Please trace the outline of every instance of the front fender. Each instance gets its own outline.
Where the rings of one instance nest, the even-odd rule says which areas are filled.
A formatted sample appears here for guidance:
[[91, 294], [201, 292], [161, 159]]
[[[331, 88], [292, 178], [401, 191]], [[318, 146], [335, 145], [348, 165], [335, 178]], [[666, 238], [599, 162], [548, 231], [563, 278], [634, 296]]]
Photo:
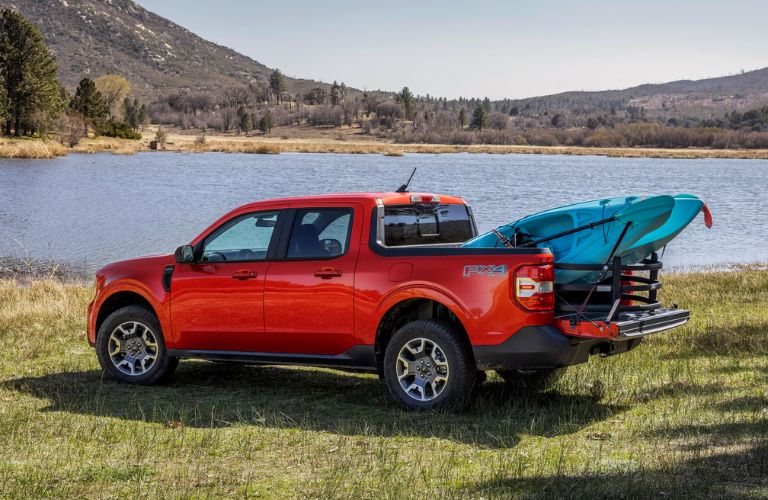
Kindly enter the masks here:
[[133, 293], [141, 297], [149, 304], [153, 311], [157, 316], [166, 339], [167, 341], [171, 331], [169, 308], [169, 302], [164, 291], [158, 292], [159, 291], [153, 290], [144, 283], [138, 280], [132, 279], [122, 279], [110, 283], [100, 290], [92, 303], [89, 307], [87, 328], [88, 336], [88, 340], [91, 345], [95, 344], [97, 331], [97, 324], [98, 317], [103, 305], [112, 297], [118, 293], [126, 292]]

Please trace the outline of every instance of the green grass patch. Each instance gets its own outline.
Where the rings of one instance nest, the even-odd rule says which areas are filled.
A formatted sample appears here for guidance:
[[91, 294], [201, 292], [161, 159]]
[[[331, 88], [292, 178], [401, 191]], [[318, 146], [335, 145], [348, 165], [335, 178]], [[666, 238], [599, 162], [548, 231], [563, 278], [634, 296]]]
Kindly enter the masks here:
[[463, 415], [401, 412], [390, 400], [383, 384], [374, 376], [319, 369], [232, 366], [202, 362], [183, 362], [172, 381], [160, 387], [136, 387], [105, 380], [85, 339], [85, 308], [93, 293], [90, 287], [52, 281], [0, 282], [0, 497], [224, 496], [377, 498], [682, 497], [766, 497], [768, 490], [768, 271], [748, 271], [667, 276], [663, 300], [693, 310], [693, 320], [685, 327], [653, 336], [629, 353], [575, 367], [544, 393], [509, 389], [494, 375], [483, 385], [471, 410]]

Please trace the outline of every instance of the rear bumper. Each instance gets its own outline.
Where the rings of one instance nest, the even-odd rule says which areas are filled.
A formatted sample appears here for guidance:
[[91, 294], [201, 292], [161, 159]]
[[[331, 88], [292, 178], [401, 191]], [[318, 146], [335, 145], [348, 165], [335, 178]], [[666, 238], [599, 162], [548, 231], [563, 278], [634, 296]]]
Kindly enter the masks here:
[[505, 341], [496, 345], [480, 345], [472, 347], [478, 369], [482, 370], [495, 369], [546, 369], [570, 366], [586, 362], [591, 355], [609, 356], [626, 352], [637, 346], [646, 335], [681, 326], [687, 322], [690, 316], [690, 311], [679, 309], [663, 309], [652, 312], [621, 313], [616, 321], [606, 324], [597, 316], [586, 320], [583, 315], [578, 322], [569, 317], [562, 317], [556, 320], [554, 325], [524, 327]]
[[601, 353], [614, 354], [627, 351], [639, 343], [641, 339], [622, 340], [618, 341], [599, 339], [579, 339], [566, 336], [553, 325], [524, 327], [501, 344], [473, 346], [473, 351], [478, 370], [549, 369], [570, 366], [586, 362], [591, 354]]

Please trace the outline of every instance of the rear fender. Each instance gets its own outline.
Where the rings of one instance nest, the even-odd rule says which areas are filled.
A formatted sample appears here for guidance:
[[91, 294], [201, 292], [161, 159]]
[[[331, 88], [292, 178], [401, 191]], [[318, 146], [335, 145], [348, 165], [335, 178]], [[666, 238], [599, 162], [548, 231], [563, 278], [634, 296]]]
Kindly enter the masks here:
[[469, 334], [469, 328], [470, 315], [468, 310], [453, 296], [449, 293], [437, 287], [424, 284], [412, 284], [394, 290], [381, 301], [372, 316], [374, 320], [368, 329], [368, 340], [371, 344], [375, 340], [378, 327], [384, 317], [391, 308], [404, 301], [415, 299], [425, 299], [434, 301], [444, 306], [454, 314]]

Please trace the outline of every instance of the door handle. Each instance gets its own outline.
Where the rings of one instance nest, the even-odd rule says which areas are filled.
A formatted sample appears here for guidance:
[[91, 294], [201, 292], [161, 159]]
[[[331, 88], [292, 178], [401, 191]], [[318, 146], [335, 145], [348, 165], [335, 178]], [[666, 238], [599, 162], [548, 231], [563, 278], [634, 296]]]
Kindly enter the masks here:
[[241, 270], [232, 274], [232, 279], [242, 280], [246, 280], [256, 278], [258, 277], [258, 273], [254, 271], [245, 270]]
[[313, 276], [323, 279], [329, 279], [342, 276], [342, 270], [333, 268], [322, 268], [315, 271]]

